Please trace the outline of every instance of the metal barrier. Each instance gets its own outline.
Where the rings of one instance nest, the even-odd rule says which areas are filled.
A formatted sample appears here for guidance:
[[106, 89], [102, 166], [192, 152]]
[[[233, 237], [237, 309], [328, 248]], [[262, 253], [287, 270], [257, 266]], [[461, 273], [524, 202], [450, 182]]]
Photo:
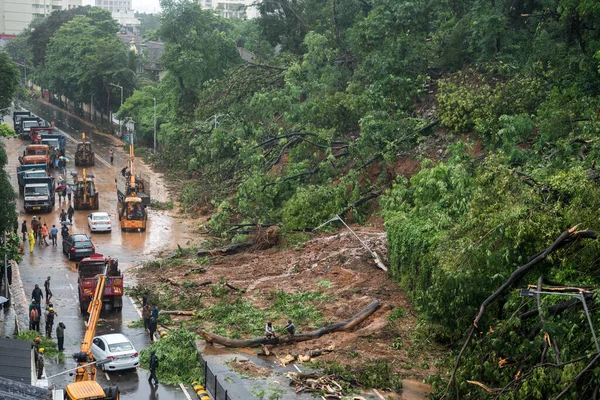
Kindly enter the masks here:
[[209, 394], [214, 400], [232, 400], [227, 391], [218, 380], [217, 375], [213, 373], [208, 364], [199, 352], [199, 359], [203, 367], [204, 377], [204, 386], [206, 390]]

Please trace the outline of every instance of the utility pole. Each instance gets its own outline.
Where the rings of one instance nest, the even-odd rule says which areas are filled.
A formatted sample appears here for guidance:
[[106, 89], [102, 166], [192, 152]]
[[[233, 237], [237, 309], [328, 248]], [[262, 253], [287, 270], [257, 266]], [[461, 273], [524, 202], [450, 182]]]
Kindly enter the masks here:
[[153, 98], [154, 104], [154, 154], [158, 153], [157, 152], [157, 117], [156, 113], [157, 109], [156, 97]]
[[[109, 85], [120, 88], [121, 100], [120, 106], [121, 105], [122, 107], [123, 103], [123, 87], [119, 85], [111, 83], [109, 83]], [[122, 124], [120, 118], [119, 121], [119, 137], [122, 137]], [[111, 122], [112, 124], [112, 121]]]

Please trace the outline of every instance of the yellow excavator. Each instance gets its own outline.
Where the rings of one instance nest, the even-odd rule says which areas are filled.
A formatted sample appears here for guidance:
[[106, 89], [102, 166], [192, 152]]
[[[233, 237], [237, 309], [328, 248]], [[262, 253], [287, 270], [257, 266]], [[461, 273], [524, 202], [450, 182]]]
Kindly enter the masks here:
[[122, 231], [146, 231], [147, 215], [146, 205], [140, 193], [144, 192], [145, 182], [136, 176], [134, 165], [134, 149], [133, 142], [130, 140], [130, 153], [127, 167], [123, 169], [117, 179], [118, 213]]
[[85, 132], [82, 132], [82, 142], [77, 143], [77, 146], [75, 156], [75, 166], [94, 166], [95, 162], [95, 154], [92, 150], [92, 146], [90, 142], [86, 141], [86, 137]]
[[107, 266], [102, 274], [98, 275], [98, 283], [93, 298], [88, 307], [89, 318], [86, 324], [86, 331], [80, 348], [80, 352], [72, 356], [78, 365], [75, 374], [75, 382], [68, 385], [65, 390], [65, 399], [70, 400], [90, 400], [94, 399], [115, 400], [120, 400], [120, 393], [117, 387], [102, 388], [96, 380], [96, 363], [103, 360], [95, 360], [91, 351], [92, 342], [96, 332], [96, 328], [102, 307], [102, 298], [107, 278]]
[[99, 210], [99, 204], [98, 193], [94, 181], [94, 175], [86, 173], [86, 169], [84, 167], [82, 174], [82, 179], [79, 179], [77, 173], [72, 173], [73, 179], [73, 184], [74, 210]]

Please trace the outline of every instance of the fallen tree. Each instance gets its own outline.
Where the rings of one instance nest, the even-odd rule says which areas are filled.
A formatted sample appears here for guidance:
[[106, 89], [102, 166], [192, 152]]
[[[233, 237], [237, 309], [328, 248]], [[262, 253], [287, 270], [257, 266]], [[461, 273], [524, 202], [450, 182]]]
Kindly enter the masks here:
[[379, 300], [375, 300], [362, 310], [347, 320], [326, 326], [311, 332], [299, 334], [293, 336], [287, 335], [268, 339], [264, 337], [238, 340], [229, 338], [203, 331], [201, 334], [208, 344], [219, 344], [228, 347], [236, 348], [249, 347], [259, 347], [266, 344], [272, 345], [287, 344], [297, 342], [309, 341], [334, 332], [347, 331], [351, 330], [364, 321], [376, 311], [380, 306]]

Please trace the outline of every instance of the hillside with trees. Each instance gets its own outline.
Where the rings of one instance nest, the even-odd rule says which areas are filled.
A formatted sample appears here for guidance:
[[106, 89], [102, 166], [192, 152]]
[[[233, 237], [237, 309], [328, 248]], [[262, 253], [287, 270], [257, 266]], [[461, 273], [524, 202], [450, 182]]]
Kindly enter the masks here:
[[[151, 33], [166, 42], [162, 64], [168, 73], [157, 85], [138, 86], [119, 111], [120, 117], [132, 117], [138, 124], [138, 137], [150, 146], [153, 132], [153, 98], [157, 98], [159, 153], [151, 159], [159, 168], [184, 181], [179, 200], [189, 213], [212, 212], [208, 228], [213, 235], [230, 238], [233, 225], [278, 225], [284, 235], [318, 226], [338, 214], [358, 225], [381, 215], [387, 232], [390, 275], [411, 299], [425, 336], [448, 348], [448, 356], [439, 366], [439, 374], [430, 378], [438, 398], [469, 399], [592, 399], [600, 393], [600, 354], [589, 326], [600, 327], [598, 300], [600, 247], [595, 232], [599, 229], [600, 173], [595, 164], [600, 155], [600, 3], [595, 0], [295, 0], [257, 1], [261, 17], [247, 21], [225, 20], [187, 0], [163, 0], [159, 28]], [[50, 88], [52, 68], [59, 68], [63, 46], [58, 36], [95, 25], [89, 17], [76, 17], [55, 32], [46, 49], [46, 63], [38, 77]], [[560, 295], [519, 296], [519, 290], [527, 287]], [[105, 46], [90, 46], [99, 59], [111, 45], [107, 36]], [[565, 294], [581, 293], [592, 320], [587, 318], [581, 301]], [[251, 61], [240, 58], [238, 47], [253, 53]], [[77, 84], [92, 84], [81, 74]], [[112, 65], [111, 75], [123, 71]]]

